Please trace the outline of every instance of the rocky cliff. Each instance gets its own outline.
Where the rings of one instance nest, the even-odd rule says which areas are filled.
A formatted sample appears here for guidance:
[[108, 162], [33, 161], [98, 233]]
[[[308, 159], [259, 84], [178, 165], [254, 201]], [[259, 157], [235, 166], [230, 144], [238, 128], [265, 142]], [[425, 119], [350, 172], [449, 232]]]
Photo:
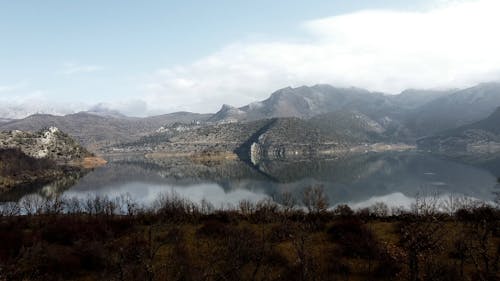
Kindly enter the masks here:
[[19, 131], [0, 132], [0, 148], [17, 148], [27, 155], [38, 159], [45, 158], [53, 160], [57, 162], [66, 162], [91, 156], [91, 153], [90, 153], [73, 139], [55, 127], [51, 127], [34, 133]]

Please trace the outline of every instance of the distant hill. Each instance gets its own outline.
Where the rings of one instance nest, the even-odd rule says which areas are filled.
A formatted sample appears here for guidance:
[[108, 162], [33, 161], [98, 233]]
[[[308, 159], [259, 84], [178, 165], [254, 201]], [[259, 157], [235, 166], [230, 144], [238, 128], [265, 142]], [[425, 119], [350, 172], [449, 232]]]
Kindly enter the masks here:
[[500, 153], [500, 107], [498, 107], [489, 117], [474, 123], [462, 126], [458, 128], [442, 132], [434, 136], [428, 137], [418, 140], [418, 145], [420, 148], [440, 153], [452, 154], [461, 153]]
[[[420, 121], [426, 119], [420, 114], [429, 114], [434, 115], [440, 112], [435, 112], [439, 108], [426, 110], [427, 105], [439, 99], [444, 98], [456, 92], [456, 90], [407, 90], [398, 95], [388, 95], [357, 88], [339, 88], [328, 85], [317, 85], [310, 87], [304, 86], [296, 88], [284, 88], [273, 93], [268, 99], [237, 108], [225, 104], [219, 111], [211, 117], [209, 121], [223, 123], [227, 122], [248, 121], [270, 118], [289, 117], [295, 117], [303, 119], [308, 119], [324, 114], [339, 112], [357, 112], [378, 123], [385, 129], [399, 134], [403, 141], [427, 134], [428, 126], [432, 131], [451, 128], [452, 125], [434, 126], [436, 123]], [[475, 108], [470, 110], [476, 112]], [[478, 118], [483, 115], [478, 114]]]
[[454, 93], [458, 91], [458, 89], [444, 90], [429, 90], [413, 89], [409, 89], [399, 93], [401, 94], [386, 96], [397, 105], [402, 107], [406, 109], [414, 109], [419, 107], [425, 104], [438, 98], [446, 96]]
[[210, 115], [184, 112], [180, 112], [169, 114], [143, 118], [113, 116], [98, 114], [94, 112], [82, 112], [63, 116], [45, 115], [33, 115], [26, 118], [5, 123], [0, 125], [0, 131], [20, 130], [25, 131], [35, 132], [48, 127], [54, 126], [69, 134], [86, 147], [93, 150], [99, 147], [108, 145], [137, 140], [142, 136], [152, 133], [163, 125], [178, 122], [190, 122], [194, 120], [206, 120]]
[[227, 105], [223, 106], [220, 111], [213, 116], [212, 121], [245, 120], [249, 121], [254, 120], [270, 118], [285, 117], [310, 118], [321, 114], [343, 110], [347, 111], [354, 110], [381, 118], [385, 113], [390, 113], [397, 108], [386, 95], [356, 88], [338, 88], [328, 85], [316, 85], [311, 87], [304, 86], [296, 88], [284, 88], [272, 93], [268, 99], [238, 108], [231, 107]]
[[[345, 153], [352, 147], [368, 144], [398, 142], [398, 138], [393, 136], [393, 132], [387, 130], [381, 125], [361, 112], [339, 111], [338, 112], [322, 114], [309, 119], [302, 119], [294, 117], [287, 117], [264, 119], [253, 121], [220, 123], [208, 125], [175, 126], [166, 128], [164, 132], [142, 138], [138, 141], [118, 146], [110, 151], [129, 152], [166, 152], [175, 155], [214, 153], [236, 153], [241, 159], [250, 159], [252, 154], [256, 157], [256, 153], [265, 158], [284, 158], [309, 156], [328, 151], [328, 153]], [[254, 151], [257, 147], [259, 152]]]
[[430, 136], [439, 132], [455, 128], [481, 120], [491, 114], [500, 104], [500, 83], [485, 83], [438, 98], [420, 106], [406, 117], [406, 124], [409, 129], [415, 132], [416, 136]]
[[[107, 150], [114, 148], [121, 150], [125, 147], [144, 148], [158, 147], [166, 142], [186, 145], [190, 142], [196, 143], [198, 148], [204, 142], [208, 148], [215, 138], [224, 143], [241, 143], [242, 139], [248, 140], [250, 133], [258, 131], [254, 127], [269, 119], [292, 118], [286, 127], [290, 129], [299, 128], [318, 131], [322, 139], [339, 141], [353, 145], [361, 143], [387, 142], [392, 143], [399, 142], [414, 143], [417, 139], [438, 134], [484, 119], [500, 105], [500, 83], [486, 83], [462, 90], [407, 90], [398, 95], [388, 95], [357, 88], [340, 88], [322, 84], [309, 87], [305, 86], [294, 88], [289, 87], [278, 90], [271, 94], [269, 98], [237, 108], [229, 105], [223, 105], [219, 111], [214, 114], [202, 114], [181, 112], [143, 118], [129, 117], [101, 106], [97, 106], [85, 112], [61, 116], [36, 114], [23, 119], [0, 123], [0, 130], [19, 130], [35, 132], [43, 128], [54, 126], [66, 132], [92, 151]], [[181, 142], [175, 138], [184, 138]]]

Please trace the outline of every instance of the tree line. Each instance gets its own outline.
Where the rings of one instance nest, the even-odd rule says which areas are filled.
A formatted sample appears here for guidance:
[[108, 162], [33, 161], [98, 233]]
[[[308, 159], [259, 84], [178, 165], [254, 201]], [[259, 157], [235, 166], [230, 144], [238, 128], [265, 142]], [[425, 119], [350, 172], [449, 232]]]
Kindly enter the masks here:
[[417, 197], [411, 209], [390, 208], [383, 203], [377, 203], [367, 208], [355, 210], [346, 205], [331, 206], [323, 188], [319, 186], [310, 186], [298, 197], [286, 192], [259, 202], [241, 201], [236, 207], [216, 208], [208, 202], [193, 203], [174, 193], [163, 194], [149, 207], [142, 206], [129, 196], [113, 198], [94, 196], [80, 198], [26, 196], [18, 202], [4, 203], [0, 209], [0, 280], [256, 280], [498, 280], [500, 260], [500, 211], [496, 206], [457, 196], [450, 196], [444, 200], [435, 194], [423, 194]]

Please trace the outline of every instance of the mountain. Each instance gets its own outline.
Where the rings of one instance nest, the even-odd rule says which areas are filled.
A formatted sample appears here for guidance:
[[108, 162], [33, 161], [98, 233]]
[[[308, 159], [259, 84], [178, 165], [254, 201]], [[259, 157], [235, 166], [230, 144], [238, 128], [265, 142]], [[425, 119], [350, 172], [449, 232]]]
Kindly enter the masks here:
[[[219, 136], [235, 136], [234, 144], [241, 140], [232, 133], [238, 126], [253, 127], [250, 122], [280, 118], [297, 118], [307, 122], [307, 126], [319, 131], [322, 138], [340, 140], [353, 143], [396, 142], [414, 143], [416, 139], [432, 135], [478, 121], [486, 117], [500, 105], [500, 83], [486, 83], [462, 90], [407, 90], [398, 95], [388, 95], [357, 88], [340, 88], [322, 84], [309, 87], [305, 86], [294, 88], [288, 87], [275, 91], [266, 99], [237, 108], [226, 104], [215, 114], [200, 114], [185, 112], [180, 112], [143, 118], [129, 117], [100, 105], [95, 106], [88, 111], [62, 116], [42, 114], [33, 115], [23, 119], [0, 123], [0, 130], [19, 130], [35, 132], [43, 128], [54, 126], [59, 128], [78, 140], [81, 144], [94, 151], [105, 148], [117, 148], [121, 151], [125, 147], [150, 147], [159, 145], [178, 136], [186, 138], [184, 142], [210, 143], [213, 134], [206, 130], [212, 130]], [[196, 135], [189, 136], [205, 130], [205, 140]], [[296, 120], [291, 123], [300, 127], [303, 122]], [[238, 125], [217, 126], [236, 122]], [[256, 132], [252, 128], [248, 132]]]
[[481, 120], [491, 114], [500, 104], [500, 83], [484, 83], [476, 86], [455, 92], [455, 93], [438, 98], [422, 105], [409, 114], [406, 118], [405, 123], [410, 130], [414, 131], [417, 136], [430, 136], [439, 132], [455, 128]]
[[[295, 117], [303, 119], [309, 119], [324, 114], [339, 112], [356, 112], [376, 122], [386, 130], [391, 131], [393, 135], [399, 134], [402, 140], [414, 139], [426, 131], [428, 127], [432, 127], [434, 123], [428, 124], [418, 121], [418, 127], [415, 120], [420, 120], [420, 114], [425, 114], [427, 105], [439, 99], [444, 99], [457, 90], [407, 90], [397, 95], [388, 95], [357, 88], [340, 88], [321, 84], [310, 87], [304, 86], [296, 88], [287, 87], [274, 92], [268, 99], [238, 108], [226, 105], [209, 119], [209, 121], [222, 123], [226, 122], [249, 121], [269, 118], [290, 117]], [[437, 114], [435, 109], [430, 109], [431, 114]], [[420, 131], [416, 132], [417, 126]]]
[[93, 150], [103, 146], [136, 140], [143, 136], [154, 132], [163, 125], [178, 122], [191, 122], [194, 120], [205, 120], [211, 115], [181, 112], [143, 118], [112, 116], [100, 114], [93, 112], [82, 112], [63, 116], [45, 115], [39, 114], [30, 116], [26, 118], [5, 123], [0, 125], [0, 131], [20, 130], [23, 131], [35, 132], [48, 127], [54, 126], [69, 134], [86, 147]]
[[414, 109], [419, 107], [438, 98], [446, 96], [458, 91], [457, 89], [445, 90], [430, 90], [412, 89], [408, 89], [396, 95], [388, 95], [387, 97], [393, 102], [397, 105], [403, 108], [408, 109]]
[[458, 128], [442, 132], [434, 136], [423, 138], [417, 141], [419, 148], [439, 153], [450, 154], [458, 154], [462, 153], [471, 154], [496, 153], [500, 153], [500, 107], [498, 107], [491, 115], [484, 119], [474, 123], [462, 126]]
[[156, 153], [173, 156], [214, 155], [230, 155], [235, 154], [244, 160], [250, 160], [256, 162], [260, 159], [300, 158], [345, 153], [356, 147], [362, 151], [373, 150], [370, 146], [379, 143], [393, 144], [399, 142], [393, 131], [388, 131], [380, 124], [362, 113], [347, 111], [338, 111], [319, 115], [308, 119], [302, 119], [295, 117], [282, 117], [243, 122], [226, 122], [201, 125], [191, 125], [166, 127], [164, 131], [141, 139], [137, 141], [112, 147], [106, 152], [137, 152]]
[[382, 141], [384, 138], [384, 134], [386, 130], [380, 123], [361, 113], [356, 111], [337, 111], [318, 115], [308, 120], [308, 123], [315, 127], [320, 131], [322, 135], [332, 137], [345, 139], [345, 141], [352, 142], [369, 142]]
[[106, 107], [106, 106], [102, 104], [98, 104], [83, 112], [85, 112], [86, 113], [103, 117], [122, 118], [126, 118], [128, 117], [117, 110], [113, 110]]
[[357, 88], [338, 88], [328, 85], [316, 85], [311, 87], [304, 86], [296, 88], [286, 87], [275, 92], [267, 99], [259, 102], [255, 102], [243, 107], [237, 108], [224, 105], [221, 110], [212, 117], [210, 121], [219, 122], [225, 122], [234, 120], [245, 121], [282, 117], [295, 117], [305, 119], [321, 114], [341, 110], [355, 110], [372, 116], [376, 118], [383, 117], [397, 109], [397, 106], [384, 95]]
[[454, 89], [448, 90], [406, 90], [397, 95], [386, 95], [357, 88], [339, 88], [328, 85], [316, 85], [311, 87], [285, 88], [274, 92], [268, 99], [238, 108], [225, 105], [209, 120], [215, 122], [224, 122], [247, 121], [269, 118], [286, 117], [293, 117], [308, 119], [322, 114], [343, 111], [357, 112], [363, 114], [377, 122], [387, 130], [398, 131], [402, 136], [415, 138], [432, 135], [437, 132], [454, 128], [477, 121], [489, 115], [500, 105], [500, 83], [486, 83], [461, 90]]
[[[210, 122], [219, 122], [223, 123], [236, 122], [241, 121], [247, 119], [247, 112], [233, 106], [228, 105], [224, 104], [219, 111], [210, 117], [207, 121]], [[265, 119], [263, 118], [257, 118], [260, 119]]]

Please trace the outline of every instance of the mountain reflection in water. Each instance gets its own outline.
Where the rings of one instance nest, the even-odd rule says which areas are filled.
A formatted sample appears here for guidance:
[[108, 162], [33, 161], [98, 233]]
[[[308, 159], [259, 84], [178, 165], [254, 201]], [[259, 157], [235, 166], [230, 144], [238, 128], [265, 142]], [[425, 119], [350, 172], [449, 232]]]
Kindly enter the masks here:
[[347, 203], [356, 207], [364, 207], [377, 202], [384, 202], [391, 206], [409, 206], [418, 192], [425, 190], [439, 193], [442, 197], [448, 194], [461, 195], [487, 201], [495, 199], [493, 193], [498, 186], [496, 173], [494, 161], [486, 165], [460, 163], [414, 152], [406, 153], [379, 153], [365, 154], [328, 160], [313, 160], [292, 162], [282, 161], [272, 161], [260, 163], [256, 166], [240, 161], [194, 162], [188, 159], [148, 159], [138, 156], [122, 158], [111, 158], [108, 165], [96, 169], [80, 178], [73, 177], [69, 180], [61, 180], [36, 190], [28, 189], [27, 193], [37, 192], [42, 196], [52, 196], [59, 194], [84, 198], [90, 195], [101, 195], [113, 198], [127, 193], [137, 201], [146, 205], [150, 204], [162, 193], [174, 192], [194, 202], [199, 202], [204, 199], [217, 207], [237, 204], [242, 200], [258, 201], [267, 198], [271, 198], [285, 191], [292, 192], [298, 199], [304, 188], [313, 184], [322, 185], [332, 205]]

